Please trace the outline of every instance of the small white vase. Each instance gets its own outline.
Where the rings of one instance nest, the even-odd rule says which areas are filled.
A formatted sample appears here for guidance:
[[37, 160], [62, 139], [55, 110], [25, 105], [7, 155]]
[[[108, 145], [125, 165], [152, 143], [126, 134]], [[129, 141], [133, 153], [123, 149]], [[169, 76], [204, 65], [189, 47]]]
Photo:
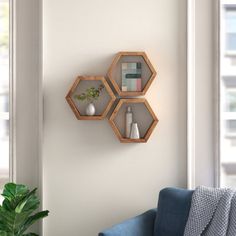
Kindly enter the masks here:
[[91, 116], [95, 115], [96, 110], [94, 104], [93, 103], [89, 103], [86, 108], [86, 115]]
[[139, 139], [140, 137], [140, 135], [138, 125], [137, 123], [132, 123], [130, 137], [132, 139]]

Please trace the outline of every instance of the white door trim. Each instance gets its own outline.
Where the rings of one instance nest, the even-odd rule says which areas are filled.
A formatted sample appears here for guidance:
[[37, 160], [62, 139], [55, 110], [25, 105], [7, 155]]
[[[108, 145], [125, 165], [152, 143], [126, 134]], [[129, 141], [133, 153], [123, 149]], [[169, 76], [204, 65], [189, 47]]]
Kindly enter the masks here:
[[16, 124], [16, 111], [15, 113], [16, 96], [15, 77], [14, 79], [15, 73], [15, 55], [14, 51], [15, 45], [15, 33], [16, 35], [15, 28], [15, 1], [13, 0], [9, 0], [10, 8], [10, 50], [9, 48], [10, 54], [10, 96], [10, 109], [9, 107], [10, 113], [10, 137], [9, 139], [10, 143], [9, 152], [10, 156], [9, 163], [9, 177], [11, 182], [15, 182], [16, 181], [15, 174], [16, 173], [15, 164], [16, 155], [15, 154], [15, 141], [16, 133], [15, 135], [16, 128], [15, 130]]
[[187, 3], [187, 60], [187, 185], [189, 189], [195, 188], [195, 0], [188, 0]]
[[[10, 40], [10, 60], [11, 64], [10, 73], [10, 157], [10, 180], [17, 183], [25, 184], [31, 188], [38, 187], [38, 194], [42, 200], [42, 171], [41, 167], [42, 123], [42, 115], [43, 111], [42, 106], [42, 0], [10, 0], [10, 29], [11, 33]], [[42, 224], [38, 222], [35, 226], [35, 231], [41, 235], [42, 229]]]
[[215, 172], [214, 170], [215, 175], [214, 177], [215, 183], [215, 187], [220, 187], [221, 180], [220, 167], [221, 163], [220, 156], [220, 80], [221, 74], [220, 70], [221, 56], [221, 50], [222, 46], [221, 44], [222, 42], [220, 33], [221, 31], [221, 17], [222, 13], [221, 0], [216, 0], [214, 6], [215, 10], [214, 19], [215, 25], [214, 29], [215, 45], [214, 44], [215, 49], [215, 53], [214, 57], [215, 59], [214, 64], [216, 65], [214, 71], [213, 69], [213, 74], [215, 77], [215, 85], [214, 90], [215, 88], [214, 97], [214, 108], [215, 118], [214, 127], [215, 131], [214, 136], [214, 156], [215, 166], [214, 164]]
[[[198, 173], [201, 171], [205, 172], [206, 178], [210, 178], [210, 185], [216, 187], [220, 185], [220, 155], [219, 140], [220, 136], [219, 123], [219, 98], [220, 94], [219, 87], [219, 77], [220, 73], [219, 69], [220, 57], [220, 40], [219, 36], [220, 28], [219, 16], [220, 12], [220, 0], [206, 1], [206, 4], [211, 5], [212, 12], [208, 13], [213, 16], [206, 20], [212, 20], [212, 31], [208, 32], [212, 37], [212, 48], [209, 49], [210, 57], [212, 61], [212, 68], [208, 68], [212, 73], [212, 78], [209, 77], [209, 80], [212, 80], [213, 97], [205, 97], [208, 103], [211, 103], [210, 107], [213, 113], [209, 110], [207, 114], [203, 114], [207, 119], [211, 119], [212, 125], [211, 133], [208, 138], [212, 139], [208, 141], [213, 145], [208, 150], [204, 150], [209, 147], [204, 146], [202, 150], [201, 142], [199, 142], [199, 133], [202, 132], [198, 130], [198, 138], [196, 134], [196, 129], [201, 127], [201, 123], [195, 118], [197, 109], [196, 104], [199, 106], [199, 95], [199, 86], [197, 93], [196, 88], [197, 79], [195, 75], [199, 74], [199, 64], [197, 70], [196, 55], [204, 52], [196, 51], [196, 39], [200, 31], [195, 28], [198, 26], [201, 19], [199, 19], [200, 15], [196, 8], [197, 2], [194, 0], [188, 0], [187, 16], [188, 14], [187, 23], [187, 98], [187, 184], [189, 189], [193, 189], [200, 183], [197, 180], [202, 173]], [[210, 158], [206, 162], [206, 166], [204, 170], [197, 169], [197, 161], [206, 161], [195, 155], [201, 153], [201, 150], [205, 158]], [[209, 184], [208, 180], [205, 181], [201, 179], [200, 184]], [[207, 132], [203, 130], [203, 135]], [[209, 165], [210, 161], [214, 164]], [[205, 153], [210, 154], [208, 157]], [[209, 120], [207, 125], [210, 125]], [[199, 107], [198, 108], [199, 113]]]

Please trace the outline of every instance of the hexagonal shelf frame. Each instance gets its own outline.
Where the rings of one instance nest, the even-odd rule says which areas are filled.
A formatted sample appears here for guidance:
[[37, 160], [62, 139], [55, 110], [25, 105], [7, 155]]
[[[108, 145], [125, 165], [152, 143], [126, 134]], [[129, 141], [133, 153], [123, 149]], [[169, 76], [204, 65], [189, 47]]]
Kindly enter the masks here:
[[[106, 80], [105, 77], [101, 76], [78, 76], [74, 82], [67, 95], [66, 94], [66, 99], [76, 117], [77, 117], [78, 120], [101, 120], [105, 118], [111, 107], [116, 99], [116, 98], [112, 90]], [[81, 114], [78, 107], [74, 101], [72, 97], [77, 88], [82, 81], [101, 81], [101, 83], [103, 83], [106, 93], [108, 94], [110, 98], [104, 109], [100, 115], [89, 116]]]
[[[115, 57], [108, 71], [107, 75], [119, 96], [123, 97], [140, 96], [145, 95], [151, 84], [155, 78], [157, 73], [145, 52], [119, 52]], [[117, 80], [117, 78], [115, 78], [114, 73], [117, 69], [117, 67], [119, 63], [123, 57], [130, 58], [142, 58], [143, 61], [146, 65], [149, 70], [150, 74], [150, 76], [147, 80], [141, 91], [122, 91], [121, 86], [122, 85], [118, 85]], [[121, 81], [121, 70], [119, 73], [118, 80]], [[134, 61], [135, 60], [131, 61], [134, 62]]]
[[[146, 143], [148, 140], [158, 122], [158, 119], [152, 109], [148, 102], [145, 98], [132, 98], [128, 99], [120, 99], [117, 105], [111, 115], [109, 119], [109, 122], [113, 130], [120, 141], [122, 143]], [[145, 131], [145, 134], [139, 139], [135, 139], [125, 138], [122, 134], [116, 122], [116, 118], [119, 112], [125, 104], [126, 106], [135, 104], [139, 105], [140, 103], [141, 105], [143, 104], [148, 112], [152, 119], [151, 123]], [[123, 126], [125, 123], [125, 114], [123, 114], [123, 122], [122, 120]]]

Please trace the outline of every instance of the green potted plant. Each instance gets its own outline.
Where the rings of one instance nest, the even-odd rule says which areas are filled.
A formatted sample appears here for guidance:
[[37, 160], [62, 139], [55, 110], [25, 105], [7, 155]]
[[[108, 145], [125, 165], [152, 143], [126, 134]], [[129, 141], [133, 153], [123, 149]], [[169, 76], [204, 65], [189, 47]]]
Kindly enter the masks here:
[[91, 116], [95, 115], [96, 111], [96, 109], [94, 103], [95, 100], [99, 100], [98, 99], [100, 95], [102, 90], [103, 90], [104, 86], [102, 83], [98, 88], [93, 87], [87, 88], [85, 92], [81, 94], [75, 95], [75, 98], [79, 100], [80, 101], [87, 101], [88, 103], [87, 107], [86, 108], [86, 115]]
[[43, 211], [34, 213], [39, 207], [40, 201], [36, 194], [37, 189], [36, 188], [31, 191], [24, 185], [9, 183], [4, 186], [4, 189], [2, 195], [4, 199], [1, 206], [0, 204], [0, 236], [38, 236], [37, 234], [30, 232], [31, 233], [26, 232], [30, 226], [39, 220], [47, 216], [48, 216], [49, 211]]

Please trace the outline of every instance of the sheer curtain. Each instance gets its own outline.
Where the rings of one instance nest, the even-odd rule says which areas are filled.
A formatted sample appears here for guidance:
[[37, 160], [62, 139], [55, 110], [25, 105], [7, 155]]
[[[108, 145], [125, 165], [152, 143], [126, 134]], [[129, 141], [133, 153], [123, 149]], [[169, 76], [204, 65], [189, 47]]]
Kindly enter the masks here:
[[221, 172], [221, 183], [220, 183], [222, 187], [236, 187], [236, 0], [221, 0], [220, 11], [221, 12], [220, 17], [221, 26], [220, 29], [220, 60], [220, 73], [221, 71], [220, 81], [219, 86], [220, 84], [220, 158], [221, 164], [220, 168]]
[[0, 0], [0, 192], [4, 185], [9, 179], [9, 69], [9, 30], [10, 26], [9, 21], [10, 17], [9, 16], [9, 0]]

